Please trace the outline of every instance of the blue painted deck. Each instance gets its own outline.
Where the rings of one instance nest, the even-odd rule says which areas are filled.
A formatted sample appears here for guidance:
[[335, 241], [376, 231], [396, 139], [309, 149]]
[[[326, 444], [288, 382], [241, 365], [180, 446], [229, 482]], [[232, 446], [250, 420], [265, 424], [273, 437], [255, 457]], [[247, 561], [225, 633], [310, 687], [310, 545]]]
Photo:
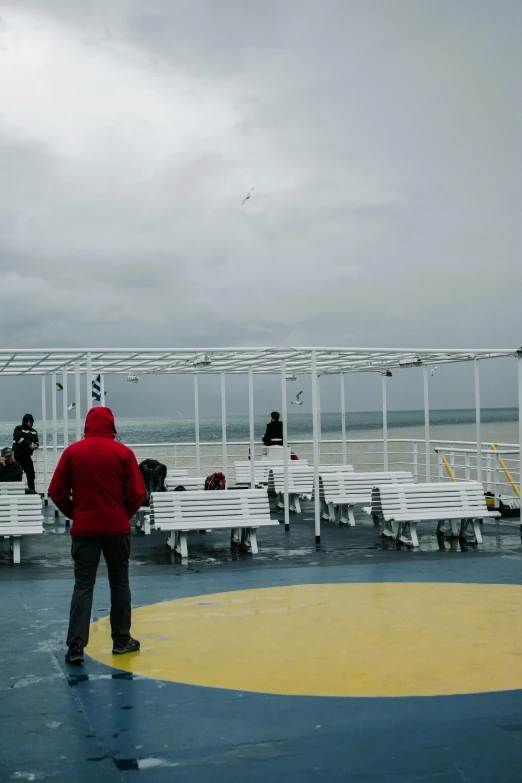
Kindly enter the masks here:
[[[129, 675], [87, 658], [84, 667], [68, 667], [63, 660], [68, 610], [72, 587], [67, 538], [56, 525], [56, 532], [22, 546], [22, 566], [10, 566], [5, 556], [0, 559], [2, 656], [0, 675], [0, 780], [128, 781], [262, 781], [411, 783], [432, 780], [438, 783], [512, 783], [522, 780], [522, 690], [439, 697], [374, 698], [297, 697], [199, 687]], [[289, 539], [277, 528], [263, 555], [264, 535], [260, 535], [261, 559], [231, 555], [222, 541], [208, 536], [189, 568], [171, 564], [160, 537], [135, 538], [132, 577], [133, 604], [137, 606], [195, 595], [262, 587], [309, 583], [414, 581], [522, 584], [522, 555], [518, 527], [501, 527], [483, 531], [489, 541], [483, 550], [440, 550], [430, 545], [417, 554], [380, 545], [370, 524], [353, 530], [326, 530], [322, 551], [304, 544], [313, 534], [312, 522], [294, 525]], [[100, 569], [94, 604], [94, 621], [108, 614], [109, 598], [104, 569]], [[522, 628], [512, 629], [522, 648]], [[450, 614], [453, 597], [442, 597]], [[407, 676], [408, 660], [398, 661]], [[345, 537], [355, 531], [349, 545]]]

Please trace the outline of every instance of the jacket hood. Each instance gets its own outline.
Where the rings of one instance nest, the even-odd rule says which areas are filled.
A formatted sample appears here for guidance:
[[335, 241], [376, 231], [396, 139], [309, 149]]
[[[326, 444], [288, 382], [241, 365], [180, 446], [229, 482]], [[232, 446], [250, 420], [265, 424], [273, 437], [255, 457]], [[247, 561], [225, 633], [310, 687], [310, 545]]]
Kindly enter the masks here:
[[25, 413], [22, 420], [22, 425], [25, 426], [27, 420], [29, 419], [34, 422], [34, 417], [32, 414], [28, 413]]
[[86, 416], [84, 433], [86, 437], [100, 436], [114, 438], [117, 433], [115, 426], [115, 420], [111, 409], [107, 407], [100, 407], [91, 408]]

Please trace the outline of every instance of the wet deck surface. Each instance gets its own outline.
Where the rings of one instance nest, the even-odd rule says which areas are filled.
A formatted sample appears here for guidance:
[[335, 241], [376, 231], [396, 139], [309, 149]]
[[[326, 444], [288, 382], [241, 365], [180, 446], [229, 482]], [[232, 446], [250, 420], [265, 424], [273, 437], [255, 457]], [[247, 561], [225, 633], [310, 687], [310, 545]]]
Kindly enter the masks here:
[[[312, 506], [306, 504], [302, 516], [291, 518], [291, 532], [269, 527], [259, 534], [260, 554], [253, 558], [230, 548], [227, 533], [196, 534], [190, 538], [188, 566], [174, 560], [162, 534], [133, 535], [132, 586], [136, 623], [164, 625], [141, 637], [145, 647], [134, 663], [104, 660], [104, 617], [108, 614], [109, 598], [104, 568], [100, 568], [92, 617], [101, 633], [83, 667], [68, 667], [63, 660], [72, 575], [67, 530], [50, 509], [45, 535], [22, 541], [22, 564], [11, 566], [6, 545], [0, 542], [2, 665], [0, 672], [0, 780], [135, 781], [341, 781], [482, 783], [522, 781], [522, 634], [518, 590], [522, 590], [522, 548], [518, 524], [484, 524], [482, 547], [438, 541], [429, 525], [419, 527], [420, 551], [412, 551], [381, 540], [372, 522], [360, 514], [355, 529], [324, 523], [320, 550], [315, 550]], [[329, 634], [333, 666], [344, 666], [338, 695], [310, 695], [320, 678], [303, 675], [308, 666], [325, 663], [313, 612], [320, 612], [321, 600], [330, 613], [320, 635]], [[210, 682], [200, 685], [199, 656], [215, 655]], [[270, 611], [248, 611], [261, 598], [274, 597]], [[503, 672], [502, 684], [489, 685], [491, 671]], [[385, 672], [392, 663], [394, 696], [384, 695], [392, 676]], [[302, 585], [324, 586], [316, 592], [299, 595]], [[237, 687], [222, 685], [230, 675], [237, 671]], [[169, 652], [157, 659], [164, 642]], [[428, 595], [414, 588], [421, 582]], [[361, 654], [362, 642], [371, 646]]]

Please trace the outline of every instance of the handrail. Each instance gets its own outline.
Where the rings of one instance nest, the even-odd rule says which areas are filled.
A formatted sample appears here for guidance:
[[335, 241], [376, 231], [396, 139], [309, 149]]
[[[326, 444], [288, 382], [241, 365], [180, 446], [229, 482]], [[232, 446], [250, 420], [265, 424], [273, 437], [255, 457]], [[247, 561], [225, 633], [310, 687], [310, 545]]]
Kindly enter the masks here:
[[504, 471], [515, 492], [520, 499], [521, 495], [520, 490], [514, 481], [511, 475], [506, 466], [504, 461], [500, 455], [497, 451], [496, 444], [492, 444], [491, 447], [492, 450], [497, 453], [497, 457], [500, 465]]

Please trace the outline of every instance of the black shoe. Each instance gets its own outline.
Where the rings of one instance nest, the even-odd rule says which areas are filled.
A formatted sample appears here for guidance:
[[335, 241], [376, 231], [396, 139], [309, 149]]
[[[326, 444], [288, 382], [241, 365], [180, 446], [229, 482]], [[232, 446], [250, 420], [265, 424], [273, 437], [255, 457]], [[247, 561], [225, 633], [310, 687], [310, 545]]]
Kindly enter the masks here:
[[84, 661], [84, 651], [82, 646], [78, 645], [73, 645], [68, 648], [68, 652], [66, 653], [65, 658], [66, 662], [73, 665], [81, 665]]
[[130, 637], [128, 640], [123, 642], [119, 641], [113, 641], [113, 645], [112, 654], [117, 655], [125, 654], [127, 653], [136, 652], [140, 650], [140, 642], [137, 640]]

